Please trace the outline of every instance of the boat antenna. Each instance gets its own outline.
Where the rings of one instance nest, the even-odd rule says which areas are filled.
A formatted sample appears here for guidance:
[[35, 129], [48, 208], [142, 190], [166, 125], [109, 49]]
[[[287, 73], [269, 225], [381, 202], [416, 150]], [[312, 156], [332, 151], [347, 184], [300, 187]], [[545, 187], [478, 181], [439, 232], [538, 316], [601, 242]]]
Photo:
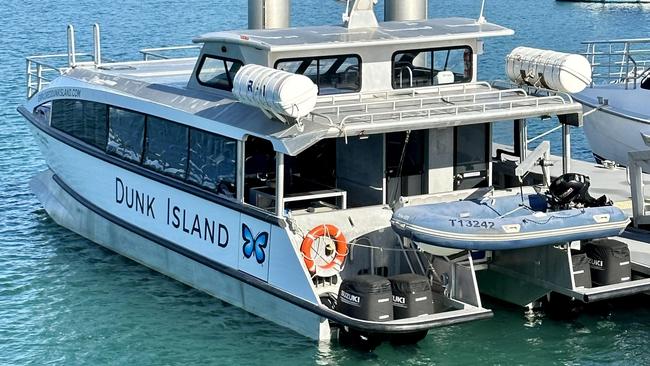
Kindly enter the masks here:
[[486, 0], [482, 0], [481, 8], [479, 16], [478, 20], [477, 18], [477, 23], [480, 24], [484, 24], [487, 22], [485, 16], [484, 18], [484, 14], [485, 4]]

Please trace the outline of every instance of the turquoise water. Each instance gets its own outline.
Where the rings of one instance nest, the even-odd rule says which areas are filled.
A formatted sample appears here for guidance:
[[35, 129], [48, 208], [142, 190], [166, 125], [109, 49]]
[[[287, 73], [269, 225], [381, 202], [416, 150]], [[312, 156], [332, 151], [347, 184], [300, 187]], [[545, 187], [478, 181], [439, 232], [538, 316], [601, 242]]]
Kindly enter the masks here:
[[[100, 1], [6, 0], [0, 2], [1, 29], [0, 53], [0, 365], [53, 364], [175, 365], [180, 364], [280, 364], [416, 364], [650, 364], [650, 299], [642, 297], [591, 306], [574, 320], [554, 320], [542, 313], [525, 313], [522, 309], [489, 300], [486, 305], [496, 311], [494, 319], [435, 330], [417, 346], [395, 348], [387, 344], [368, 354], [331, 345], [321, 345], [181, 284], [104, 249], [54, 224], [29, 191], [28, 180], [46, 165], [15, 108], [24, 99], [24, 56], [33, 54], [65, 52], [65, 24], [76, 24], [79, 50], [90, 50], [90, 25], [98, 21], [103, 27], [103, 56], [118, 59], [136, 57], [139, 48], [189, 43], [192, 37], [208, 31], [246, 27], [245, 1], [203, 0], [199, 1], [139, 0]], [[579, 42], [586, 39], [649, 36], [644, 32], [650, 22], [650, 7], [637, 5], [591, 5], [560, 3], [550, 0], [489, 0], [486, 12], [488, 20], [516, 29], [515, 37], [487, 41], [480, 72], [483, 78], [503, 78], [503, 56], [518, 44], [566, 51], [580, 50]], [[293, 25], [337, 23], [344, 4], [333, 0], [293, 0]], [[430, 0], [430, 16], [478, 16], [479, 0]], [[574, 132], [574, 157], [590, 159], [590, 151], [579, 130]], [[532, 127], [539, 131], [552, 125], [537, 123]], [[556, 134], [552, 143], [559, 146]]]

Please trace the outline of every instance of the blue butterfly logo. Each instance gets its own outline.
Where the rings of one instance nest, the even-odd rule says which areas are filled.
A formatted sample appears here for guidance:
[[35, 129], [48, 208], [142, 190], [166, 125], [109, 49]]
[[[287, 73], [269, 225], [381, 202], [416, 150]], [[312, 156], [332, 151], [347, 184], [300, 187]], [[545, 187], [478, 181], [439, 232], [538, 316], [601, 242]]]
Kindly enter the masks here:
[[261, 265], [265, 260], [265, 255], [264, 248], [266, 248], [268, 243], [269, 234], [266, 232], [259, 233], [254, 239], [251, 229], [245, 224], [242, 224], [242, 237], [244, 241], [243, 249], [243, 253], [246, 258], [251, 258], [254, 252], [256, 260]]

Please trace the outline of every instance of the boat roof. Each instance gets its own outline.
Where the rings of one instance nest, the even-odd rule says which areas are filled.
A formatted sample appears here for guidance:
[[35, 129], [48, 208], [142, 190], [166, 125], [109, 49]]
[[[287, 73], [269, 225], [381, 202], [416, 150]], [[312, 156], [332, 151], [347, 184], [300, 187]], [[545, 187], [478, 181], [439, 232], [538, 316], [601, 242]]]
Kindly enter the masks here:
[[350, 29], [344, 26], [317, 26], [293, 28], [257, 30], [238, 30], [208, 33], [194, 39], [193, 42], [198, 43], [220, 42], [247, 45], [272, 51], [287, 51], [334, 48], [350, 48], [357, 47], [361, 44], [365, 47], [396, 44], [402, 45], [441, 41], [482, 38], [514, 35], [513, 30], [492, 23], [478, 22], [474, 19], [462, 18], [441, 18], [416, 21], [393, 21], [379, 23], [378, 28], [358, 28]]
[[251, 135], [269, 140], [277, 151], [290, 155], [296, 155], [323, 139], [366, 135], [411, 130], [448, 127], [498, 121], [582, 113], [582, 106], [567, 95], [560, 93], [547, 96], [538, 96], [520, 87], [505, 84], [481, 82], [412, 89], [320, 96], [312, 116], [301, 121], [301, 125], [281, 122], [268, 117], [259, 109], [239, 102], [228, 93], [212, 93], [188, 88], [177, 75], [168, 75], [164, 78], [151, 76], [158, 73], [166, 74], [163, 67], [165, 63], [178, 67], [184, 63], [165, 59], [154, 68], [149, 68], [146, 63], [133, 63], [131, 67], [96, 69], [77, 68], [69, 71], [65, 76], [98, 87], [107, 88], [180, 111], [215, 124], [210, 130], [223, 132], [226, 136], [240, 140]]

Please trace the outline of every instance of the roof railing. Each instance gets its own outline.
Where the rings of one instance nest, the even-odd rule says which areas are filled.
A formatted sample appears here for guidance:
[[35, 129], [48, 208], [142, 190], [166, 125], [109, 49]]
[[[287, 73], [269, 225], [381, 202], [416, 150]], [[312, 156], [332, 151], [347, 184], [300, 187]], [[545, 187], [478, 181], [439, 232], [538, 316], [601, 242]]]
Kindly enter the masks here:
[[[92, 53], [77, 52], [76, 45], [75, 28], [71, 25], [67, 25], [67, 53], [30, 56], [26, 58], [26, 89], [27, 97], [30, 98], [49, 84], [52, 80], [71, 68], [81, 67], [100, 68], [104, 65], [104, 59], [102, 58], [100, 28], [98, 24], [93, 24], [93, 49]], [[183, 45], [181, 46], [174, 46], [154, 48], [149, 48], [138, 50], [142, 55], [144, 61], [167, 60], [185, 57], [196, 57], [196, 50], [200, 49], [201, 45]], [[113, 65], [117, 63], [112, 60], [106, 60]], [[175, 55], [181, 57], [171, 57]]]
[[463, 113], [473, 112], [484, 113], [493, 110], [504, 110], [511, 111], [517, 108], [538, 108], [545, 102], [550, 102], [550, 104], [565, 104], [565, 100], [559, 96], [541, 97], [531, 97], [527, 96], [512, 100], [502, 100], [479, 103], [472, 103], [426, 108], [396, 109], [389, 111], [370, 113], [365, 113], [346, 115], [340, 122], [341, 127], [350, 122], [363, 122], [372, 124], [382, 120], [396, 121], [399, 122], [406, 120], [421, 119], [429, 119], [437, 115], [449, 115], [458, 116]]
[[171, 59], [176, 58], [169, 54], [175, 54], [182, 53], [186, 55], [188, 50], [194, 51], [195, 50], [200, 50], [201, 46], [199, 45], [182, 45], [180, 46], [173, 46], [154, 48], [147, 48], [139, 50], [143, 57], [143, 61], [148, 61], [154, 59]]
[[443, 95], [444, 92], [455, 90], [461, 91], [465, 93], [470, 90], [481, 88], [491, 89], [493, 87], [487, 82], [482, 81], [480, 82], [467, 83], [414, 88], [409, 88], [381, 91], [376, 91], [360, 93], [347, 93], [322, 96], [318, 96], [318, 107], [322, 107], [326, 104], [334, 105], [345, 102], [346, 103], [355, 101], [362, 104], [365, 100], [372, 100], [383, 99], [387, 100], [393, 98], [414, 98], [420, 95]]
[[608, 40], [588, 41], [581, 43], [586, 45], [586, 51], [582, 54], [588, 59], [592, 66], [592, 88], [594, 84], [624, 84], [626, 89], [636, 89], [638, 84], [644, 80], [650, 73], [650, 38], [641, 38], [639, 39], [626, 39]]
[[473, 112], [484, 113], [488, 111], [511, 111], [517, 108], [539, 108], [544, 105], [563, 105], [573, 103], [573, 99], [568, 95], [549, 90], [514, 87], [510, 84], [496, 82], [492, 84], [485, 82], [454, 85], [450, 85], [420, 90], [390, 91], [375, 93], [358, 94], [351, 96], [340, 95], [336, 96], [319, 97], [319, 103], [314, 110], [319, 117], [328, 119], [329, 125], [337, 125], [340, 129], [347, 123], [376, 123], [382, 121], [401, 122], [407, 120], [429, 119], [438, 116], [455, 116]]

